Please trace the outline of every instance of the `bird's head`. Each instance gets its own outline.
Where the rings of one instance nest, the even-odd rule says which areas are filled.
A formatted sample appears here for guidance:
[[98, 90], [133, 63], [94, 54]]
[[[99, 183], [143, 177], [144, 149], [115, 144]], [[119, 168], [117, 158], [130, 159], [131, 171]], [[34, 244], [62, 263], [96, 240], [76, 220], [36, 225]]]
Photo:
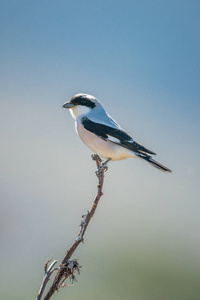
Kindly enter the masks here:
[[76, 118], [82, 115], [86, 115], [99, 106], [101, 106], [99, 102], [94, 96], [86, 94], [81, 94], [78, 94], [72, 97], [70, 101], [64, 103], [63, 108], [69, 109], [71, 114], [72, 114], [73, 118], [77, 119]]

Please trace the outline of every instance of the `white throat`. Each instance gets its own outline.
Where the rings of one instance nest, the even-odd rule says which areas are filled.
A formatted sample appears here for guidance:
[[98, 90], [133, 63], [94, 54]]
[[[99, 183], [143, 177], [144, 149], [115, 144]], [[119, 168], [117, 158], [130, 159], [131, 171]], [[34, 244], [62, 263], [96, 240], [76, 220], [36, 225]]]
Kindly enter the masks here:
[[80, 116], [83, 115], [84, 115], [88, 114], [91, 110], [91, 108], [86, 106], [78, 105], [72, 108], [70, 108], [70, 112], [73, 118], [75, 119]]

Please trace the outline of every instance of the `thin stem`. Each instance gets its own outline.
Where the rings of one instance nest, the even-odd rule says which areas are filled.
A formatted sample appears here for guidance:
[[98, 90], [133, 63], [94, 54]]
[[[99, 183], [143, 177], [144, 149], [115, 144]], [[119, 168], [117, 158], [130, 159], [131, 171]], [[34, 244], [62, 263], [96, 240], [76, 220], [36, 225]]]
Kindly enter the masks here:
[[[89, 223], [95, 212], [100, 199], [103, 194], [102, 191], [104, 180], [104, 171], [103, 171], [99, 174], [98, 178], [97, 193], [92, 205], [91, 209], [85, 214], [82, 216], [81, 225], [80, 223], [81, 228], [77, 237], [71, 246], [67, 251], [58, 269], [53, 282], [44, 298], [44, 300], [49, 300], [56, 290], [58, 290], [64, 282], [71, 275], [73, 280], [74, 276], [74, 272], [75, 270], [79, 272], [79, 270], [80, 266], [78, 264], [76, 260], [70, 261], [71, 256], [72, 256], [76, 249], [83, 240], [83, 238]], [[53, 271], [51, 271], [50, 273], [49, 271], [49, 276], [45, 275], [40, 290], [41, 291], [40, 296], [37, 300], [40, 300], [43, 292], [45, 288], [47, 282]], [[97, 168], [98, 170], [101, 164], [101, 160], [98, 155], [93, 155], [92, 157], [96, 162]]]

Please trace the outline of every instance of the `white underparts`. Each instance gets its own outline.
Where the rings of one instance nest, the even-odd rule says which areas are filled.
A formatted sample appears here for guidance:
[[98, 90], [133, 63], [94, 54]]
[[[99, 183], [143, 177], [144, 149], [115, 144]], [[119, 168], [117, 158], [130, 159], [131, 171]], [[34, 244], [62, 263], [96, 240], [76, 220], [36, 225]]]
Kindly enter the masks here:
[[117, 139], [116, 138], [117, 144], [108, 140], [105, 140], [84, 128], [79, 120], [77, 123], [77, 131], [80, 137], [85, 144], [95, 153], [96, 153], [102, 157], [107, 159], [110, 158], [113, 160], [121, 160], [125, 159], [129, 157], [135, 157], [135, 153], [119, 145], [119, 140]]

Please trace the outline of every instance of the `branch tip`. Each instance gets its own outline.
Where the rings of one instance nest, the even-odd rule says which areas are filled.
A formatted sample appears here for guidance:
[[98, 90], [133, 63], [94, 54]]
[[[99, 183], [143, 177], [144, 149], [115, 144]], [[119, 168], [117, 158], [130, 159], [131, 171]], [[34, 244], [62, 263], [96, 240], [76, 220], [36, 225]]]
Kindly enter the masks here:
[[50, 273], [55, 265], [58, 261], [59, 260], [54, 260], [47, 270], [46, 274]]

